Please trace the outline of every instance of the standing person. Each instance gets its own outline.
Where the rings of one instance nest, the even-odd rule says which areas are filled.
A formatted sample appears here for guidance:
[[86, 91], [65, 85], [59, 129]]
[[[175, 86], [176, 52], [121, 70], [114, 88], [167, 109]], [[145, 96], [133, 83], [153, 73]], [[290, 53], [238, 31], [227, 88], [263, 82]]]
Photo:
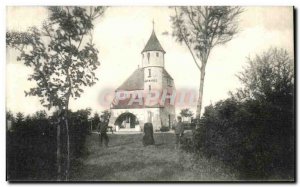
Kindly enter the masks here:
[[102, 147], [103, 144], [103, 140], [105, 145], [107, 148], [108, 146], [109, 139], [107, 134], [108, 122], [102, 118], [101, 117], [99, 125], [100, 141]]
[[180, 148], [181, 140], [184, 134], [184, 124], [182, 123], [182, 119], [179, 115], [177, 118], [177, 120], [179, 121], [175, 122], [175, 134], [176, 138], [175, 145], [176, 143], [175, 148], [176, 149]]
[[143, 144], [145, 146], [150, 145], [154, 145], [155, 143], [153, 135], [154, 131], [153, 133], [153, 127], [152, 123], [147, 122], [147, 123], [144, 124], [144, 129]]

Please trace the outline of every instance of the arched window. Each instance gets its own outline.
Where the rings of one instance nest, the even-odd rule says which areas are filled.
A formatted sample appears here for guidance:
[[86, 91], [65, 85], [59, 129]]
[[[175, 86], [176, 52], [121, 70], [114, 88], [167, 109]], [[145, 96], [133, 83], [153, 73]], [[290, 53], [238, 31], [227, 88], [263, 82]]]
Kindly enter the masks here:
[[151, 77], [151, 69], [148, 69], [148, 77]]
[[151, 91], [151, 85], [149, 85], [149, 91]]
[[159, 57], [159, 53], [157, 51], [156, 53], [156, 57]]

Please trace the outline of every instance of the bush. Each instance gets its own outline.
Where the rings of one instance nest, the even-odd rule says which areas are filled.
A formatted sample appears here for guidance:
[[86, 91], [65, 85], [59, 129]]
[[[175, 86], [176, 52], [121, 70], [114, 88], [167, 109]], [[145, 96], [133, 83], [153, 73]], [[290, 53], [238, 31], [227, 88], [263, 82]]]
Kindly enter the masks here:
[[55, 179], [56, 175], [56, 127], [50, 124], [50, 121], [46, 119], [40, 119], [32, 117], [27, 117], [27, 119], [23, 121], [19, 121], [14, 124], [14, 128], [12, 132], [7, 132], [7, 146], [6, 144], [7, 152], [7, 180], [48, 180]]
[[198, 154], [203, 154], [208, 157], [215, 157], [221, 160], [228, 165], [239, 171], [241, 179], [253, 179], [257, 180], [264, 179], [291, 180], [295, 179], [294, 173], [295, 165], [294, 134], [295, 130], [294, 117], [294, 85], [293, 64], [286, 51], [275, 49], [271, 49], [265, 53], [252, 59], [248, 59], [249, 66], [238, 76], [244, 86], [240, 89], [228, 99], [206, 107], [201, 122], [200, 128], [194, 131], [193, 142], [193, 146], [187, 146], [188, 149], [192, 150]]
[[232, 167], [239, 170], [241, 175], [240, 177], [244, 179], [265, 179], [269, 177], [277, 175], [287, 179], [293, 178], [294, 172], [294, 131], [293, 114], [287, 110], [283, 111], [273, 105], [263, 104], [257, 101], [249, 101], [241, 103], [229, 99], [220, 102], [213, 106], [207, 107], [203, 116], [202, 121], [203, 125], [195, 131], [194, 136], [195, 147], [198, 152], [204, 154], [208, 157], [216, 157]]
[[161, 132], [167, 132], [171, 129], [170, 128], [166, 126], [162, 126], [160, 129]]
[[[13, 120], [13, 131], [7, 131], [7, 143], [6, 147], [7, 149], [7, 179], [11, 181], [14, 180], [55, 180], [56, 178], [56, 138], [57, 129], [55, 124], [51, 123], [51, 119], [43, 112], [38, 112], [33, 116], [28, 116], [24, 118], [23, 114], [17, 115], [17, 120]], [[88, 117], [89, 113], [84, 110], [81, 110], [76, 112], [70, 112], [69, 126], [71, 161], [71, 170], [72, 168], [72, 164], [76, 159], [84, 154], [84, 150], [85, 139], [89, 129]], [[10, 120], [14, 118], [11, 116]]]

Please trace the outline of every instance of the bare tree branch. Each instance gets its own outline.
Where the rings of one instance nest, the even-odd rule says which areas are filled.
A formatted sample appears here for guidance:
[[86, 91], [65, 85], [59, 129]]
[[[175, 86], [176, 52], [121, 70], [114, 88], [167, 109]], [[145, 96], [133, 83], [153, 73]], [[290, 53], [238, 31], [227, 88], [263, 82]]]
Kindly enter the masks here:
[[237, 18], [242, 11], [241, 7], [211, 6], [201, 6], [197, 7], [181, 7], [175, 8], [175, 16], [171, 17], [173, 24], [173, 34], [179, 42], [184, 42], [193, 58], [194, 63], [196, 64], [201, 74], [200, 79], [199, 100], [198, 98], [197, 112], [196, 117], [200, 118], [201, 109], [202, 105], [203, 86], [204, 84], [205, 70], [209, 56], [212, 50], [215, 46], [224, 44], [230, 41], [237, 32]]
[[[183, 39], [191, 54], [193, 58], [194, 62], [199, 70], [201, 69], [198, 63], [197, 62], [197, 61], [194, 54], [193, 53], [193, 52], [190, 45], [189, 44], [187, 40], [182, 31], [180, 26], [178, 26]], [[175, 6], [175, 10], [177, 19], [179, 19], [178, 16], [177, 11]]]

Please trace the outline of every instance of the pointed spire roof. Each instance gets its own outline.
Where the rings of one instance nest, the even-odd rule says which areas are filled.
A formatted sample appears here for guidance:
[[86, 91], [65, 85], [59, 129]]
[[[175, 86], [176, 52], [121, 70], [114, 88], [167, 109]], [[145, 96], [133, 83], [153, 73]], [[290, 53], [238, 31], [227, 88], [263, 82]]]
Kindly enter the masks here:
[[149, 39], [142, 52], [142, 53], [148, 51], [160, 51], [164, 53], [166, 53], [162, 47], [156, 36], [155, 31], [154, 33], [154, 28], [152, 32], [152, 33]]

